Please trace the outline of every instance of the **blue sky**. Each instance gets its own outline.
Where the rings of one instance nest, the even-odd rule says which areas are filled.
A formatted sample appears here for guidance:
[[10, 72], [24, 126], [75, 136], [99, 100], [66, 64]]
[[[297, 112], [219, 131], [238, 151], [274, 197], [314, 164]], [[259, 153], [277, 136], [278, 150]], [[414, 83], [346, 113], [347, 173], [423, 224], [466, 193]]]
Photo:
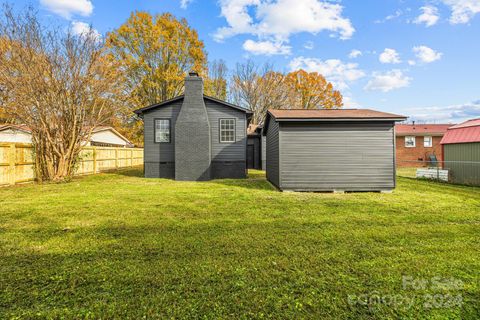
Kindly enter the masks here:
[[[300, 68], [321, 72], [341, 90], [345, 97], [346, 107], [370, 108], [404, 114], [418, 121], [435, 122], [456, 122], [480, 116], [480, 0], [432, 0], [420, 1], [398, 0], [335, 0], [158, 0], [132, 1], [120, 0], [41, 0], [33, 2], [45, 18], [52, 18], [80, 30], [88, 24], [103, 34], [116, 28], [126, 20], [132, 11], [145, 10], [154, 13], [170, 12], [180, 18], [185, 17], [191, 26], [198, 30], [200, 37], [205, 43], [210, 59], [224, 59], [231, 70], [238, 63], [250, 58], [259, 63], [272, 62], [278, 70], [286, 72]], [[15, 1], [17, 9], [30, 2]]]

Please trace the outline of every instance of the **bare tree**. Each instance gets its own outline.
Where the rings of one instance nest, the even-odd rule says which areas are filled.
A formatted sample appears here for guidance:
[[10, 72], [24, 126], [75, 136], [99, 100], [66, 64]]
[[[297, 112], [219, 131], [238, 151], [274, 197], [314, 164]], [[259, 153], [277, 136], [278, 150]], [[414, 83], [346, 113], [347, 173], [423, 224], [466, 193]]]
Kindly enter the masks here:
[[227, 74], [228, 70], [224, 60], [219, 59], [209, 63], [208, 68], [207, 76], [205, 80], [205, 93], [213, 97], [223, 100], [225, 100], [227, 96]]
[[105, 53], [102, 41], [92, 29], [80, 35], [74, 35], [59, 28], [48, 28], [41, 24], [35, 11], [30, 8], [21, 14], [15, 14], [10, 6], [4, 5], [0, 19], [0, 82], [2, 105], [9, 118], [29, 126], [32, 131], [32, 141], [35, 152], [35, 162], [36, 178], [40, 181], [47, 180], [60, 181], [73, 175], [80, 150], [92, 133], [93, 128], [104, 123], [111, 114], [113, 107], [121, 104], [122, 78], [114, 64]]
[[268, 109], [279, 109], [288, 107], [289, 93], [284, 81], [285, 77], [282, 73], [275, 72], [272, 65], [266, 64], [260, 67], [250, 60], [245, 63], [236, 65], [236, 69], [232, 77], [230, 92], [232, 101], [237, 104], [253, 111], [252, 124], [262, 124]]
[[252, 124], [262, 124], [268, 109], [323, 109], [340, 108], [343, 106], [342, 95], [338, 90], [334, 90], [333, 85], [325, 79], [322, 75], [315, 72], [309, 73], [303, 70], [294, 71], [287, 74], [276, 72], [270, 64], [266, 64], [260, 67], [250, 60], [245, 63], [237, 65], [231, 81], [230, 92], [231, 100], [235, 103], [249, 109], [253, 112]]

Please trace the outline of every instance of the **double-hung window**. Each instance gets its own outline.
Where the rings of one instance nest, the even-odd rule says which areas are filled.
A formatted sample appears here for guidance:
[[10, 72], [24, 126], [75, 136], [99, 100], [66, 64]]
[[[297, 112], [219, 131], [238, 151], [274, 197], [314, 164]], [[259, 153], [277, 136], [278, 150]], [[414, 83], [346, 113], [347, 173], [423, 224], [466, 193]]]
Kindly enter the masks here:
[[171, 130], [170, 129], [170, 119], [155, 119], [155, 143], [170, 143]]
[[424, 147], [432, 147], [433, 143], [432, 142], [432, 136], [424, 136]]
[[414, 148], [416, 145], [415, 141], [416, 137], [414, 136], [405, 136], [405, 147]]
[[220, 139], [220, 143], [228, 143], [235, 142], [235, 125], [236, 127], [235, 119], [220, 119], [219, 128], [220, 132], [219, 133]]

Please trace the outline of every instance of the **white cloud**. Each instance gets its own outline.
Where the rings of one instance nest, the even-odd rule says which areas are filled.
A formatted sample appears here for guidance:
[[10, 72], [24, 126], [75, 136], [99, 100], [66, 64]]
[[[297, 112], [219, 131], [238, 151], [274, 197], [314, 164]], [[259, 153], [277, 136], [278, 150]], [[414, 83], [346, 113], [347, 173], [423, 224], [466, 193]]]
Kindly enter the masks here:
[[73, 21], [71, 24], [71, 30], [74, 35], [83, 36], [93, 36], [93, 38], [99, 41], [102, 39], [101, 35], [96, 29], [90, 28], [92, 27], [88, 24], [84, 22], [78, 21]]
[[400, 57], [397, 51], [393, 49], [387, 48], [380, 54], [379, 59], [379, 61], [384, 64], [396, 64], [401, 63]]
[[396, 69], [391, 71], [383, 72], [374, 72], [373, 77], [367, 84], [364, 89], [371, 91], [379, 91], [388, 92], [392, 90], [401, 88], [409, 86], [412, 79], [403, 74], [401, 70]]
[[426, 46], [417, 46], [413, 48], [413, 51], [418, 59], [422, 62], [425, 63], [431, 63], [440, 59], [442, 59], [441, 58], [443, 54], [432, 49]]
[[450, 19], [449, 19], [451, 24], [465, 24], [469, 22], [477, 13], [480, 13], [480, 0], [442, 0], [444, 4], [445, 4], [451, 8], [452, 12]]
[[458, 105], [440, 106], [420, 107], [408, 109], [411, 115], [411, 120], [431, 122], [435, 121], [437, 123], [441, 122], [448, 123], [459, 123], [469, 119], [476, 118], [480, 118], [480, 100]]
[[324, 31], [329, 31], [337, 35], [343, 39], [347, 39], [351, 37], [355, 31], [349, 19], [342, 16], [343, 7], [341, 5], [318, 0], [220, 0], [221, 11], [221, 15], [226, 19], [228, 26], [217, 29], [214, 35], [215, 40], [222, 41], [230, 37], [241, 34], [249, 34], [257, 36], [259, 41], [273, 41], [277, 42], [288, 43], [289, 37], [293, 34], [305, 32], [315, 34]]
[[255, 55], [287, 55], [291, 53], [291, 46], [284, 45], [280, 42], [262, 41], [255, 41], [248, 39], [250, 40], [245, 41], [243, 45], [244, 50]]
[[395, 13], [387, 16], [383, 19], [380, 19], [373, 22], [377, 24], [385, 23], [385, 22], [399, 18], [401, 15], [402, 17], [403, 11], [401, 10], [397, 10]]
[[312, 41], [308, 41], [304, 44], [304, 48], [310, 50], [312, 50], [314, 47], [314, 43]]
[[343, 99], [344, 107], [347, 108], [361, 108], [360, 102], [359, 104], [353, 97], [352, 97], [348, 95], [343, 95]]
[[180, 0], [180, 6], [182, 9], [186, 9], [188, 6], [192, 1], [193, 0]]
[[93, 11], [93, 3], [89, 0], [40, 0], [41, 5], [45, 7], [46, 9], [67, 19], [71, 19], [72, 15], [77, 14], [83, 16], [90, 16]]
[[362, 51], [355, 49], [350, 52], [348, 57], [351, 59], [354, 59], [359, 57], [363, 55]]
[[349, 83], [353, 82], [365, 76], [365, 72], [358, 68], [358, 64], [354, 63], [343, 63], [342, 61], [335, 59], [331, 59], [323, 61], [319, 59], [313, 58], [297, 57], [290, 62], [289, 66], [292, 71], [303, 69], [308, 72], [317, 72], [321, 74], [338, 89], [345, 90], [349, 88]]
[[416, 65], [416, 61], [414, 60], [408, 60], [408, 64], [411, 66], [415, 66]]
[[434, 25], [438, 22], [439, 19], [438, 10], [436, 7], [429, 5], [419, 8], [421, 9], [423, 13], [417, 17], [414, 21], [414, 23], [419, 24], [425, 24], [426, 27], [430, 27]]

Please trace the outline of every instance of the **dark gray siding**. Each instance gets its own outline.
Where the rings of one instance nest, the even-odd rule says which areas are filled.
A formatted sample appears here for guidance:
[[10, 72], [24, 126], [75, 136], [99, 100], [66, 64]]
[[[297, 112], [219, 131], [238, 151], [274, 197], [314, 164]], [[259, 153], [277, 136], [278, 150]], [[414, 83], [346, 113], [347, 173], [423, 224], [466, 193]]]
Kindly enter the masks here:
[[[394, 147], [394, 134], [393, 123], [330, 123], [310, 122], [306, 123], [292, 122], [288, 123], [282, 122], [280, 128], [280, 188], [286, 190], [311, 191], [331, 191], [335, 190], [348, 191], [392, 190], [395, 186]], [[268, 149], [270, 141], [266, 141]], [[267, 158], [267, 165], [271, 161]]]
[[461, 143], [457, 144], [448, 144], [444, 145], [444, 158], [445, 162], [444, 167], [449, 170], [451, 182], [461, 184], [476, 185], [480, 185], [480, 143]]
[[267, 133], [266, 142], [266, 171], [267, 179], [273, 184], [278, 187], [280, 187], [279, 165], [279, 152], [280, 140], [279, 123], [272, 118], [269, 122]]
[[[227, 178], [245, 178], [247, 173], [246, 164], [246, 147], [247, 143], [246, 126], [246, 115], [244, 112], [234, 109], [213, 101], [205, 99], [205, 103], [210, 124], [211, 131], [212, 173], [212, 178], [216, 179]], [[220, 143], [219, 134], [219, 125], [220, 119], [231, 118], [236, 119], [236, 139], [235, 143]]]
[[[212, 155], [211, 178], [242, 178], [246, 177], [246, 146], [247, 142], [246, 131], [246, 113], [209, 100], [205, 99], [205, 103], [209, 120], [211, 132], [211, 151]], [[182, 106], [183, 100], [179, 100], [169, 105], [163, 106], [147, 112], [143, 115], [144, 121], [144, 148], [145, 176], [150, 177], [175, 178], [175, 128], [177, 117]], [[171, 143], [167, 144], [162, 144], [154, 143], [154, 118], [167, 118], [171, 119]], [[236, 118], [236, 143], [219, 143], [219, 118]]]
[[[212, 143], [212, 161], [246, 161], [246, 114], [243, 112], [209, 100], [205, 99], [205, 103], [210, 124]], [[219, 120], [224, 118], [236, 118], [236, 143], [219, 143]]]
[[[184, 100], [179, 100], [169, 105], [158, 108], [145, 113], [143, 116], [144, 122], [144, 151], [145, 177], [153, 177], [172, 178], [174, 177], [175, 139], [175, 127], [177, 116]], [[161, 118], [171, 119], [171, 143], [154, 143], [154, 119]]]
[[266, 171], [266, 135], [265, 137], [262, 133], [261, 140], [261, 166], [262, 170]]
[[[261, 144], [260, 142], [261, 136], [248, 136], [248, 141], [247, 143], [249, 147], [247, 151], [247, 159], [249, 156], [248, 154], [249, 150], [253, 151], [251, 156], [249, 157], [253, 158], [253, 169], [261, 170]], [[253, 150], [252, 148], [253, 145]]]

